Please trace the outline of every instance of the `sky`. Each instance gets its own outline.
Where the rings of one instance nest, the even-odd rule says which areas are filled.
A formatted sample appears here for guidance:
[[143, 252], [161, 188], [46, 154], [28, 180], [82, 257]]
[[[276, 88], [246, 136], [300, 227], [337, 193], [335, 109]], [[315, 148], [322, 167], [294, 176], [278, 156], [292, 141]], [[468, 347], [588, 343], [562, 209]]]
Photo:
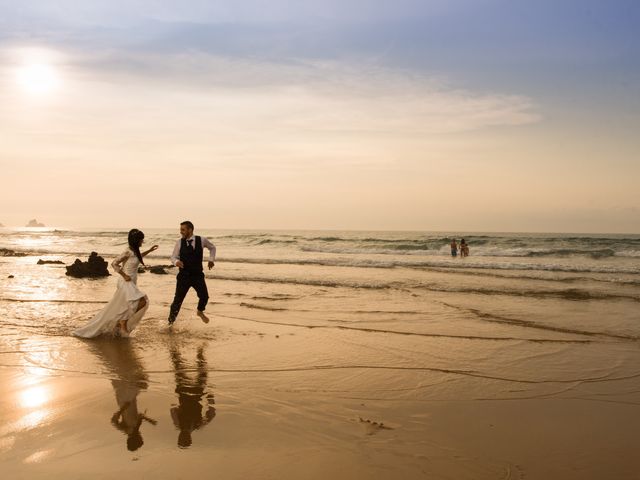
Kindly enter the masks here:
[[58, 227], [172, 227], [186, 218], [206, 228], [545, 232], [640, 233], [640, 34], [640, 2], [621, 0], [295, 0], [69, 1], [0, 1], [0, 224], [23, 227], [30, 218]]

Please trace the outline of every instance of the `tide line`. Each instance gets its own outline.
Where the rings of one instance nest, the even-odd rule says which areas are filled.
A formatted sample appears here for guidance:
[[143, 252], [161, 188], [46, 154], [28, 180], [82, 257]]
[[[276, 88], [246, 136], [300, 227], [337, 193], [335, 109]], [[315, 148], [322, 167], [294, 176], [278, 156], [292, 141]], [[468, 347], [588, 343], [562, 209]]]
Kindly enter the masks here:
[[216, 316], [237, 320], [258, 323], [276, 325], [299, 328], [316, 329], [332, 329], [358, 331], [368, 333], [377, 333], [398, 335], [428, 337], [435, 338], [447, 338], [469, 340], [508, 341], [524, 341], [540, 343], [576, 343], [580, 344], [593, 343], [593, 340], [575, 340], [553, 339], [519, 338], [521, 337], [492, 337], [482, 336], [460, 335], [441, 334], [413, 332], [378, 329], [362, 327], [354, 327], [338, 325], [309, 325], [270, 321], [253, 319], [220, 314]]

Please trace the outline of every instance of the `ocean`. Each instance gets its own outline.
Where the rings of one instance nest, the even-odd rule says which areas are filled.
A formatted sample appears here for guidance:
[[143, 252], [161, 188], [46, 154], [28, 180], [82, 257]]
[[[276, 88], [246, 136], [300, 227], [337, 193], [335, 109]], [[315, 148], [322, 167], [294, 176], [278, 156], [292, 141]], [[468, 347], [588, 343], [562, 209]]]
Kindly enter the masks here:
[[[402, 468], [407, 478], [421, 478], [422, 472], [457, 471], [457, 478], [508, 478], [493, 474], [506, 470], [549, 474], [545, 478], [588, 478], [557, 457], [546, 470], [526, 455], [544, 456], [547, 449], [559, 448], [551, 430], [538, 432], [540, 443], [517, 442], [525, 453], [509, 452], [507, 437], [492, 440], [503, 452], [482, 453], [491, 430], [481, 421], [489, 415], [505, 429], [533, 428], [517, 424], [525, 419], [492, 410], [498, 401], [505, 412], [524, 412], [543, 429], [545, 415], [536, 410], [543, 402], [555, 417], [571, 401], [572, 409], [559, 424], [578, 439], [584, 430], [594, 437], [580, 447], [588, 453], [603, 448], [605, 426], [590, 419], [593, 414], [618, 422], [617, 413], [601, 410], [610, 405], [640, 406], [640, 235], [601, 235], [448, 232], [276, 231], [197, 230], [217, 246], [216, 267], [205, 272], [211, 299], [207, 310], [212, 322], [205, 326], [195, 316], [196, 296], [191, 291], [173, 330], [165, 324], [175, 285], [175, 268], [167, 268], [168, 275], [142, 273], [137, 285], [150, 296], [151, 309], [130, 340], [86, 341], [69, 336], [111, 298], [117, 278], [77, 279], [66, 276], [64, 266], [95, 251], [109, 262], [126, 247], [126, 230], [2, 229], [0, 233], [0, 367], [16, 372], [10, 392], [17, 394], [26, 371], [42, 379], [61, 376], [74, 379], [74, 385], [97, 385], [109, 392], [113, 381], [127, 379], [128, 369], [112, 358], [129, 358], [145, 381], [136, 397], [158, 416], [158, 427], [144, 426], [146, 445], [140, 451], [155, 459], [176, 447], [169, 410], [178, 406], [175, 385], [182, 374], [207, 373], [209, 393], [216, 398], [217, 417], [194, 433], [193, 445], [218, 445], [220, 432], [251, 431], [295, 449], [303, 444], [314, 461], [353, 462], [375, 478], [384, 478], [389, 455], [412, 459]], [[634, 436], [635, 420], [616, 430], [618, 448], [604, 463], [579, 457], [589, 471], [619, 472], [622, 478], [633, 469], [623, 443]], [[147, 229], [145, 246], [157, 244], [161, 247], [145, 259], [147, 265], [167, 265], [178, 234], [176, 229]], [[18, 439], [29, 431], [57, 427], [61, 436], [72, 434], [50, 419], [27, 427], [16, 427], [7, 434]], [[14, 439], [11, 448], [0, 449], [0, 459], [17, 469], [28, 447], [16, 448]], [[452, 236], [469, 244], [470, 256], [451, 258], [449, 244]], [[451, 433], [457, 418], [465, 418], [473, 432], [464, 438]], [[233, 474], [248, 473], [236, 464], [225, 464]], [[38, 259], [63, 261], [61, 265], [37, 265]], [[127, 350], [111, 357], [113, 341]], [[106, 422], [102, 436], [117, 438]], [[349, 458], [335, 452], [336, 445], [347, 448]], [[589, 405], [589, 418], [579, 417], [583, 405]], [[175, 358], [190, 358], [182, 369]], [[315, 433], [300, 433], [300, 423]], [[459, 416], [444, 407], [454, 405]], [[431, 461], [419, 452], [430, 451]]]

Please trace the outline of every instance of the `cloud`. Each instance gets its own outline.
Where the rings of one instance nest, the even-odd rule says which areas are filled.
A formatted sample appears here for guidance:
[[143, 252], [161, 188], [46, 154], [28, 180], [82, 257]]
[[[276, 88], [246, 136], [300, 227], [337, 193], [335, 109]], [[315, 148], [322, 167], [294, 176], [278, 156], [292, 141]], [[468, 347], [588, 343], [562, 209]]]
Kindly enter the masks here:
[[106, 119], [118, 115], [117, 108], [133, 110], [138, 118], [153, 115], [151, 125], [162, 121], [161, 116], [180, 117], [181, 111], [206, 124], [222, 124], [224, 130], [260, 129], [258, 136], [279, 132], [294, 133], [303, 139], [315, 134], [410, 137], [472, 131], [487, 127], [522, 125], [540, 120], [533, 99], [515, 92], [492, 92], [474, 88], [411, 65], [395, 66], [385, 53], [389, 40], [402, 37], [402, 19], [435, 18], [444, 13], [448, 15], [467, 4], [467, 0], [452, 4], [443, 0], [363, 0], [311, 2], [288, 0], [245, 0], [240, 2], [192, 0], [180, 5], [152, 0], [102, 2], [61, 0], [54, 3], [38, 0], [23, 1], [18, 5], [0, 0], [6, 50], [35, 43], [65, 52], [68, 61], [62, 67], [70, 80], [67, 84], [84, 97], [79, 107], [67, 106], [65, 117], [88, 113]]
[[[171, 97], [179, 96], [185, 108], [204, 120], [203, 116], [247, 126], [290, 131], [384, 133], [398, 135], [441, 134], [477, 130], [485, 127], [522, 125], [538, 121], [540, 117], [533, 100], [523, 95], [475, 91], [457, 88], [444, 80], [413, 72], [366, 63], [316, 62], [302, 59], [283, 62], [272, 62], [216, 56], [200, 52], [191, 52], [168, 55], [128, 54], [81, 56], [75, 63], [79, 76], [111, 85], [113, 95], [118, 97], [117, 89], [142, 88], [161, 105], [166, 92]], [[129, 97], [128, 101], [138, 105], [139, 101]]]
[[81, 3], [74, 0], [24, 0], [18, 3], [8, 0], [0, 0], [0, 10], [6, 23], [34, 22], [45, 19], [50, 23], [72, 26], [90, 25], [95, 26], [117, 26], [128, 25], [153, 19], [176, 22], [223, 23], [257, 23], [311, 20], [356, 21], [398, 18], [413, 18], [417, 15], [432, 15], [445, 9], [450, 9], [451, 0], [348, 0], [301, 1], [297, 0], [219, 0], [215, 2], [208, 0], [185, 0], [179, 3], [155, 0], [85, 0]]
[[466, 90], [453, 87], [444, 80], [369, 64], [344, 64], [336, 62], [270, 62], [220, 57], [197, 52], [168, 55], [126, 54], [100, 52], [95, 55], [60, 53], [62, 77], [61, 95], [46, 105], [27, 105], [24, 98], [6, 88], [8, 78], [0, 73], [0, 100], [4, 106], [0, 114], [0, 128], [11, 141], [5, 144], [0, 154], [3, 158], [23, 158], [25, 145], [34, 145], [28, 150], [31, 157], [76, 167], [81, 159], [107, 160], [114, 165], [149, 161], [172, 168], [187, 159], [194, 164], [225, 170], [260, 169], [305, 169], [319, 167], [393, 168], [394, 163], [412, 161], [401, 153], [408, 149], [441, 147], [444, 135], [449, 145], [459, 142], [454, 136], [491, 127], [511, 127], [536, 122], [540, 118], [533, 101], [525, 96]]

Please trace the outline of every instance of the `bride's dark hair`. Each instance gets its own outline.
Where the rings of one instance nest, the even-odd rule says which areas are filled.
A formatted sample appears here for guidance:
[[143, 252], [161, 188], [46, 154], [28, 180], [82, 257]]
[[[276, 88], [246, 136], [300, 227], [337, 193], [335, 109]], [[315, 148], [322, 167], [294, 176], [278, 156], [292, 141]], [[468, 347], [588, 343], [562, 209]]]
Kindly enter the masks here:
[[128, 242], [129, 246], [139, 260], [144, 266], [144, 262], [140, 250], [140, 243], [145, 237], [143, 232], [137, 229], [131, 229], [128, 234]]

